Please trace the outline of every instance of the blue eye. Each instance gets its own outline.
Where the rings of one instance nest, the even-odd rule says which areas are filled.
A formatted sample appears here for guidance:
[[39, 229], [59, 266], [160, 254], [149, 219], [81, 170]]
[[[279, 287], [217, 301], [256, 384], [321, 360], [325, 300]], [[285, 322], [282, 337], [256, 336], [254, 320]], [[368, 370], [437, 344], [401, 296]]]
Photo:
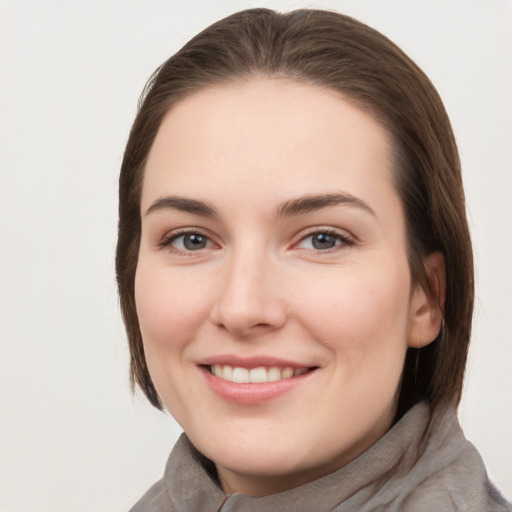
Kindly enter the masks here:
[[211, 240], [207, 237], [199, 233], [182, 233], [171, 237], [165, 241], [165, 246], [170, 246], [174, 249], [178, 251], [186, 252], [191, 251], [198, 251], [204, 249], [210, 248], [212, 244]]
[[305, 249], [313, 249], [319, 251], [324, 251], [329, 250], [341, 245], [353, 245], [353, 242], [349, 239], [339, 234], [326, 231], [319, 231], [303, 237], [297, 245], [298, 248]]
[[315, 249], [323, 250], [332, 248], [335, 246], [340, 244], [339, 238], [327, 233], [319, 233], [312, 235], [312, 244]]

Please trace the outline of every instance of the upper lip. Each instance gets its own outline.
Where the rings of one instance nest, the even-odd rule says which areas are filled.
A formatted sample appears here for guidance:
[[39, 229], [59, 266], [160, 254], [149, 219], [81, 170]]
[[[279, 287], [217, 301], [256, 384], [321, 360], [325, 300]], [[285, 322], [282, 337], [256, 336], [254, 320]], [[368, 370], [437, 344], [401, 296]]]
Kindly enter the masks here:
[[289, 367], [293, 369], [306, 368], [311, 368], [317, 366], [317, 365], [299, 362], [286, 359], [278, 358], [271, 356], [262, 355], [260, 356], [242, 357], [234, 355], [229, 355], [217, 355], [204, 358], [197, 363], [202, 366], [223, 365], [228, 365], [234, 367], [238, 367], [250, 369], [260, 367]]

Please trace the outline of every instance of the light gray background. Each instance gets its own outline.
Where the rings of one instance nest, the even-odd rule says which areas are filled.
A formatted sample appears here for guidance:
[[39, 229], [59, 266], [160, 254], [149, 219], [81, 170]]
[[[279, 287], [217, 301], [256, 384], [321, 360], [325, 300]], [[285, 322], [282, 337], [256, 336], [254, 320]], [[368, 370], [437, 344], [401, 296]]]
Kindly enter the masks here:
[[125, 511], [159, 476], [180, 428], [168, 416], [154, 411], [141, 397], [130, 398], [127, 378], [128, 356], [117, 303], [113, 259], [116, 224], [116, 181], [123, 150], [140, 91], [152, 70], [199, 30], [220, 17], [249, 6], [268, 6], [284, 10], [303, 6], [332, 8], [359, 18], [388, 35], [418, 62], [438, 87], [453, 122], [463, 162], [472, 231], [476, 250], [478, 296], [473, 344], [461, 417], [467, 436], [479, 447], [492, 478], [510, 500], [512, 496], [512, 370], [512, 315], [512, 0], [430, 0], [424, 3], [407, 0], [272, 1], [56, 0], [0, 0], [0, 269], [0, 510], [6, 512]]

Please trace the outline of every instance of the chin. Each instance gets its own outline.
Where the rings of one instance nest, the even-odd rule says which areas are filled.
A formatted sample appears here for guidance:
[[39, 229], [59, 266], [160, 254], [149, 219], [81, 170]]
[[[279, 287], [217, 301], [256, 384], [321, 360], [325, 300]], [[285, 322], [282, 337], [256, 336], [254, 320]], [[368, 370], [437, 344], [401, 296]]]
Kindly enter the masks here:
[[285, 477], [312, 471], [316, 467], [323, 464], [321, 455], [317, 450], [309, 449], [298, 450], [298, 446], [304, 448], [304, 441], [281, 436], [274, 440], [260, 440], [255, 436], [250, 439], [227, 435], [227, 439], [214, 441], [211, 437], [203, 443], [190, 439], [198, 450], [215, 463], [217, 467], [221, 467], [235, 474], [257, 477]]

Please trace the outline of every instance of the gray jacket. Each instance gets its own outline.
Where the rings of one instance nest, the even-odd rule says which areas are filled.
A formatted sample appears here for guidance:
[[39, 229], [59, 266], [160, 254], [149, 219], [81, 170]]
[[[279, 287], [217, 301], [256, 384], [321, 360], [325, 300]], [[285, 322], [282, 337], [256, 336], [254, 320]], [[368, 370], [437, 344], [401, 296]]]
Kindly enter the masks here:
[[512, 509], [489, 482], [482, 459], [471, 443], [465, 439], [453, 408], [435, 414], [429, 425], [428, 405], [421, 403], [412, 408], [383, 438], [352, 462], [335, 472], [317, 480], [287, 491], [259, 498], [236, 494], [226, 496], [208, 469], [208, 464], [192, 445], [186, 435], [182, 435], [170, 455], [163, 478], [154, 485], [131, 510], [131, 512], [230, 512], [234, 511], [253, 512], [360, 512], [452, 512], [510, 512]]

